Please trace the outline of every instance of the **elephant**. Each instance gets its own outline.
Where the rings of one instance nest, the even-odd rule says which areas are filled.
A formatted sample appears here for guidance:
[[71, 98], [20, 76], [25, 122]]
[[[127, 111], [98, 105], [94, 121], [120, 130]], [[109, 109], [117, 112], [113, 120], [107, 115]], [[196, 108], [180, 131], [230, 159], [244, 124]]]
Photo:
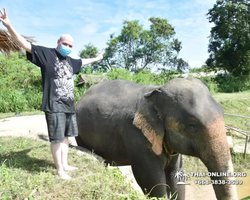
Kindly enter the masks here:
[[[79, 133], [76, 139], [78, 145], [93, 151], [98, 155], [104, 158], [105, 162], [116, 166], [130, 165], [136, 180], [143, 192], [151, 197], [163, 197], [168, 198], [171, 194], [179, 200], [185, 199], [185, 185], [177, 185], [177, 179], [172, 175], [183, 170], [182, 155], [198, 157], [205, 165], [209, 172], [224, 172], [233, 173], [233, 166], [229, 147], [227, 142], [225, 125], [224, 120], [224, 112], [221, 106], [216, 102], [203, 82], [195, 78], [174, 78], [167, 82], [162, 86], [150, 85], [143, 85], [120, 79], [107, 81], [91, 86], [76, 104], [76, 115]], [[213, 188], [217, 199], [222, 200], [234, 200], [238, 199], [235, 185], [215, 185], [214, 183]], [[225, 181], [233, 179], [233, 177], [211, 177], [211, 179], [219, 179]]]

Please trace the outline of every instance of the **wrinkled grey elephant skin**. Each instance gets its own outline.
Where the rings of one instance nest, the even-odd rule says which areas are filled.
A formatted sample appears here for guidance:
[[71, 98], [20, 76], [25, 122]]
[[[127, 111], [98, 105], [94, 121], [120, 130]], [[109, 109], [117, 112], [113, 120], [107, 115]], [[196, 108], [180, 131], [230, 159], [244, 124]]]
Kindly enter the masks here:
[[[92, 150], [113, 165], [131, 165], [136, 180], [144, 192], [153, 197], [167, 197], [171, 194], [178, 194], [178, 200], [185, 199], [185, 186], [177, 184], [178, 179], [174, 176], [176, 172], [182, 170], [182, 159], [181, 154], [193, 156], [200, 158], [210, 172], [232, 172], [233, 170], [229, 148], [227, 142], [222, 108], [212, 97], [207, 87], [198, 79], [187, 79], [177, 78], [171, 80], [162, 86], [146, 86], [123, 80], [115, 80], [103, 82], [93, 86], [89, 89], [78, 102], [76, 106], [76, 112], [79, 131], [79, 135], [76, 139], [78, 145]], [[227, 185], [213, 185], [217, 199], [222, 200], [238, 200], [235, 186]], [[231, 177], [213, 177], [213, 179], [220, 179], [227, 180]]]

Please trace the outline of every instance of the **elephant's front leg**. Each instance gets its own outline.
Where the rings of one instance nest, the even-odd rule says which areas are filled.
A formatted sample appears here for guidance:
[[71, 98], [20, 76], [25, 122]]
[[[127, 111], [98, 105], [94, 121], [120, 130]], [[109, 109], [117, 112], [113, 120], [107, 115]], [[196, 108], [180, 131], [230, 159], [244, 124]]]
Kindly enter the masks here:
[[170, 162], [166, 168], [165, 169], [166, 179], [166, 183], [167, 183], [169, 187], [167, 189], [168, 196], [172, 196], [171, 200], [172, 199], [176, 199], [176, 194], [178, 200], [185, 200], [185, 185], [177, 185], [178, 180], [175, 176], [176, 173], [181, 171], [183, 170], [182, 161], [182, 155], [180, 154], [175, 155], [177, 156], [173, 156]]
[[167, 188], [165, 174], [164, 169], [164, 165], [162, 162], [162, 158], [160, 158], [155, 155], [146, 156], [141, 154], [136, 156], [136, 154], [132, 160], [131, 164], [133, 172], [133, 173], [137, 182], [145, 194], [147, 194], [151, 197], [167, 197]]
[[[127, 130], [128, 134], [124, 138], [124, 145], [126, 148], [135, 179], [141, 188], [143, 192], [151, 197], [167, 197], [167, 189], [165, 171], [164, 171], [167, 161], [167, 157], [166, 159], [165, 153], [156, 150], [152, 148], [152, 144], [148, 140], [141, 131], [133, 127], [133, 128]], [[159, 150], [161, 146], [158, 146]]]

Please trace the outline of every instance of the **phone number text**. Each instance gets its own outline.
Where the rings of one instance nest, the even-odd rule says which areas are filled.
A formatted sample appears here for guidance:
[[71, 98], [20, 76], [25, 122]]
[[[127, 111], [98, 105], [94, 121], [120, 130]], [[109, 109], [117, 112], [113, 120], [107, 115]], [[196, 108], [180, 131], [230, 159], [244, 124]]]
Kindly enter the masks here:
[[241, 180], [195, 180], [195, 184], [200, 185], [242, 185], [243, 183], [243, 181]]

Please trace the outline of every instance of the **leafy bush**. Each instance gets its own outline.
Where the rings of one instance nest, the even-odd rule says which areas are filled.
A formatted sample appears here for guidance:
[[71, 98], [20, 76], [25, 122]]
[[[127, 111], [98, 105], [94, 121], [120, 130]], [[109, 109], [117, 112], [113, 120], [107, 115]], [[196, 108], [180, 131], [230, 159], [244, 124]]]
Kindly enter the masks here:
[[87, 90], [87, 89], [90, 87], [85, 85], [82, 87], [76, 87], [74, 88], [75, 102], [76, 103], [82, 96]]
[[228, 74], [224, 74], [220, 75], [217, 75], [215, 78], [216, 83], [217, 81], [218, 87], [218, 92], [228, 93], [244, 91], [250, 90], [250, 81], [248, 76], [242, 76], [236, 77], [232, 75]]
[[25, 59], [25, 55], [21, 53], [12, 53], [7, 56], [0, 54], [0, 80], [1, 78], [0, 87], [0, 112], [18, 112], [30, 110], [35, 110], [40, 109], [41, 102], [42, 96], [42, 81], [40, 73], [40, 69]]
[[132, 80], [130, 71], [124, 69], [112, 68], [108, 74], [105, 75], [109, 78], [109, 80], [121, 79], [133, 81]]
[[1, 89], [0, 99], [2, 103], [1, 105], [0, 103], [0, 108], [1, 112], [9, 112], [7, 111], [14, 112], [19, 112], [27, 109], [27, 102], [25, 98], [21, 93], [16, 90], [12, 90], [7, 88], [8, 89], [2, 90]]
[[163, 75], [161, 76], [158, 75], [150, 72], [149, 70], [145, 70], [140, 72], [136, 74], [135, 73], [132, 77], [132, 80], [133, 82], [145, 85], [161, 85], [165, 84], [165, 79]]
[[215, 79], [215, 76], [209, 76], [205, 77], [200, 77], [200, 81], [201, 79], [208, 88], [210, 92], [211, 93], [213, 94], [218, 92], [219, 89], [218, 86], [219, 88], [218, 84]]
[[212, 94], [220, 92], [221, 93], [229, 93], [246, 91], [250, 90], [250, 83], [249, 76], [242, 76], [236, 77], [230, 74], [223, 74], [207, 76], [202, 76], [199, 72], [198, 74], [197, 72], [195, 77], [198, 78], [206, 84]]
[[138, 73], [132, 73], [129, 71], [124, 69], [120, 69], [114, 68], [107, 74], [105, 75], [110, 79], [108, 80], [122, 79], [131, 81], [139, 84], [148, 85], [162, 85], [164, 84], [172, 78], [176, 77], [175, 74], [176, 72], [168, 70], [163, 71], [159, 74], [156, 74], [149, 71], [151, 70], [145, 70], [141, 71]]

